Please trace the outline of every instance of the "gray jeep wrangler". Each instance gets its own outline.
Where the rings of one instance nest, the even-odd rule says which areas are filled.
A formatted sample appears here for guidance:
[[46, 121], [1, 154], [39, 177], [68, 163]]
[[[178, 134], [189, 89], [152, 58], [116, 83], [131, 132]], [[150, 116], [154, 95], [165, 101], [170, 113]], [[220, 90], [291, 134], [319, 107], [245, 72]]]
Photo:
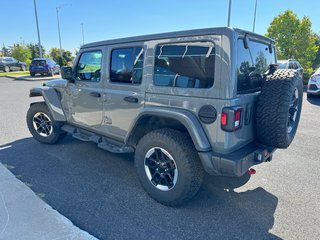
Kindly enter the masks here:
[[204, 171], [212, 175], [231, 176], [243, 176], [251, 166], [272, 160], [272, 154], [276, 148], [288, 148], [294, 137], [298, 126], [301, 110], [303, 93], [301, 76], [294, 70], [277, 70], [274, 40], [244, 30], [222, 27], [151, 35], [90, 43], [82, 46], [75, 60], [73, 67], [62, 67], [62, 79], [50, 81], [39, 87], [30, 89], [30, 97], [42, 96], [45, 101], [32, 103], [27, 114], [27, 123], [32, 136], [42, 143], [53, 144], [57, 142], [67, 133], [80, 140], [96, 142], [99, 147], [114, 153], [122, 153], [135, 152], [135, 167], [142, 186], [151, 197], [164, 204], [173, 206], [183, 203], [195, 195], [201, 185]]

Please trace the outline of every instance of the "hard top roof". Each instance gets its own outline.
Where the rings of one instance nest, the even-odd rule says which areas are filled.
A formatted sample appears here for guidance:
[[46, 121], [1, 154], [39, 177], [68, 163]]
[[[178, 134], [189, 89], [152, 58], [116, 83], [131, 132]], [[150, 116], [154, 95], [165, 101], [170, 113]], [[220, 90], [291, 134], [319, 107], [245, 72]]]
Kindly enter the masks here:
[[152, 40], [161, 39], [181, 37], [186, 37], [204, 35], [210, 35], [214, 34], [223, 35], [230, 35], [236, 32], [240, 34], [248, 34], [253, 37], [261, 39], [265, 41], [274, 43], [274, 40], [264, 36], [244, 30], [236, 28], [224, 27], [218, 27], [214, 28], [197, 29], [181, 31], [164, 33], [155, 34], [139, 36], [123, 38], [108, 40], [95, 42], [86, 44], [81, 47], [82, 49], [85, 48], [100, 46], [105, 45], [118, 44], [122, 43], [137, 42]]

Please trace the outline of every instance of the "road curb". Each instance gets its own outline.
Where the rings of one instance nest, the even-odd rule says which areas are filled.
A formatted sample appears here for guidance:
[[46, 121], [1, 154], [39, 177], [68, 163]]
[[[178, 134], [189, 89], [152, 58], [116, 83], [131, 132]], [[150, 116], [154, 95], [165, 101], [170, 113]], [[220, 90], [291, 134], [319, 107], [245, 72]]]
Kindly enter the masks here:
[[50, 77], [35, 77], [37, 78], [26, 76], [0, 76], [3, 77], [13, 79], [16, 81], [46, 81], [58, 79], [62, 78], [60, 76]]

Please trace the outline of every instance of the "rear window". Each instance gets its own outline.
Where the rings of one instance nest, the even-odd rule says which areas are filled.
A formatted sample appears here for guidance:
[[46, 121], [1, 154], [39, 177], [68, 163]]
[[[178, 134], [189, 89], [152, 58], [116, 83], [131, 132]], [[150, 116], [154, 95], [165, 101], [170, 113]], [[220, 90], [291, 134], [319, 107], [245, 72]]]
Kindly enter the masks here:
[[39, 66], [44, 66], [46, 64], [46, 60], [33, 60], [32, 63], [32, 65]]
[[154, 80], [154, 84], [158, 86], [188, 88], [209, 88], [213, 86], [215, 65], [215, 48], [213, 42], [193, 42], [191, 43], [179, 43], [167, 45], [158, 45], [156, 49], [155, 57]]
[[263, 74], [269, 69], [269, 65], [275, 63], [275, 52], [273, 48], [271, 53], [269, 52], [269, 48], [268, 44], [258, 42], [250, 40], [248, 40], [248, 44], [249, 48], [245, 50], [243, 39], [238, 39], [237, 44], [237, 52], [238, 50], [237, 59], [237, 89], [238, 93], [246, 93], [253, 92], [261, 90], [261, 88], [263, 81]]

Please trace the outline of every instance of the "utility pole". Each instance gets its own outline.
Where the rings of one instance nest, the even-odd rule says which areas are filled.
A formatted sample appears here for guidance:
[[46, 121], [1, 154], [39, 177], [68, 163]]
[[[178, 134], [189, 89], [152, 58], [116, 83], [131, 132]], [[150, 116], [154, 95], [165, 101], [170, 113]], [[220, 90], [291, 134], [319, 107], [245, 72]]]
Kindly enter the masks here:
[[84, 26], [83, 28], [84, 24], [82, 23], [81, 22], [82, 32], [82, 37], [83, 43], [82, 43], [84, 46]]
[[72, 4], [63, 4], [61, 5], [60, 5], [56, 7], [57, 19], [58, 29], [59, 39], [60, 51], [60, 55], [62, 61], [62, 49], [61, 38], [60, 27], [59, 16], [59, 12], [62, 7], [66, 6], [70, 6]]
[[40, 58], [44, 57], [42, 55], [42, 48], [40, 38], [40, 34], [38, 20], [37, 9], [36, 4], [36, 0], [34, 0], [34, 6], [36, 21], [37, 30], [38, 38], [38, 45], [40, 57]]
[[255, 31], [255, 27], [256, 17], [257, 3], [257, 0], [255, 2], [254, 18], [253, 21], [253, 33]]
[[230, 27], [231, 12], [231, 10], [232, 0], [229, 0], [229, 4], [228, 17], [228, 21], [227, 26]]

